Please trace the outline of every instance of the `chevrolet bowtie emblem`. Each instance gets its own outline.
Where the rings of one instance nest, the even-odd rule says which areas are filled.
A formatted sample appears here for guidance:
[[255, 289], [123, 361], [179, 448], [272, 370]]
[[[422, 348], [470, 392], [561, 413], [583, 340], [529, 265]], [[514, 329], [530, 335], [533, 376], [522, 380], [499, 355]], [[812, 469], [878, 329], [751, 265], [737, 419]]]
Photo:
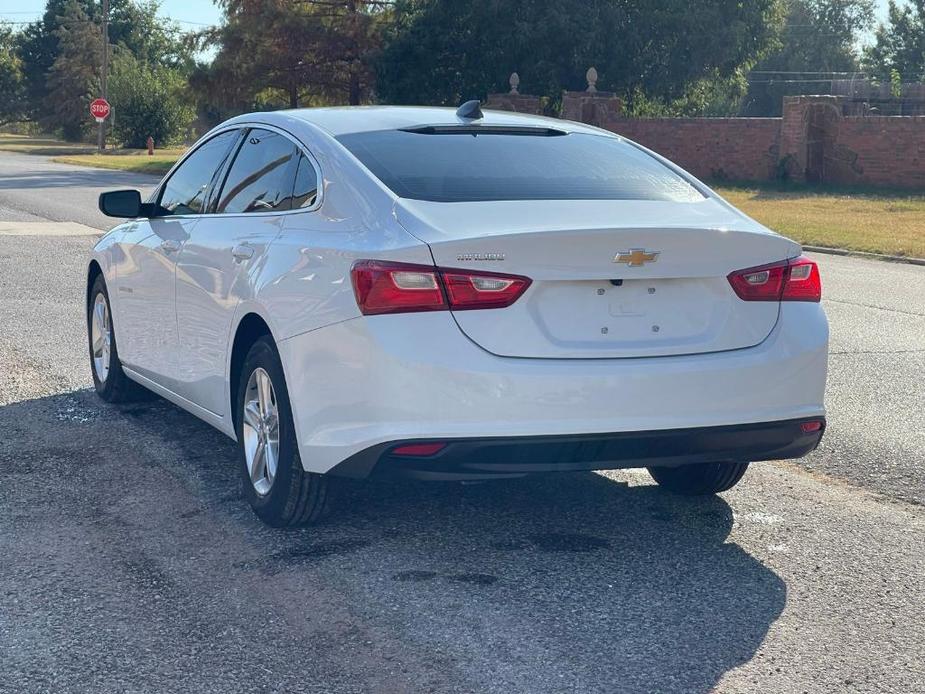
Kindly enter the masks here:
[[640, 267], [647, 263], [656, 261], [660, 253], [657, 251], [649, 252], [644, 249], [631, 249], [628, 251], [620, 252], [616, 254], [613, 260], [614, 263], [625, 263], [631, 267]]

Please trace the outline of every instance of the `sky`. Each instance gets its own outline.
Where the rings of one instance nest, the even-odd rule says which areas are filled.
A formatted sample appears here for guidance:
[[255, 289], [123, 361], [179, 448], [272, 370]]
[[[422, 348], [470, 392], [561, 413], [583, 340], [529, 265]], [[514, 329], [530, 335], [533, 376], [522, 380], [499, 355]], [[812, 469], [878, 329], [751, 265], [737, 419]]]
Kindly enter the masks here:
[[[221, 15], [219, 8], [209, 0], [161, 0], [161, 15], [178, 21], [184, 29], [194, 30], [198, 27], [217, 23]], [[39, 18], [44, 12], [45, 0], [0, 0], [0, 19], [13, 22], [28, 22]]]
[[[161, 0], [161, 15], [179, 22], [184, 29], [194, 30], [198, 27], [205, 26], [217, 23], [221, 15], [219, 8], [210, 0]], [[0, 0], [0, 19], [12, 22], [29, 22], [41, 16], [45, 5], [45, 0]], [[882, 20], [886, 18], [888, 0], [877, 0], [877, 9], [878, 19]]]

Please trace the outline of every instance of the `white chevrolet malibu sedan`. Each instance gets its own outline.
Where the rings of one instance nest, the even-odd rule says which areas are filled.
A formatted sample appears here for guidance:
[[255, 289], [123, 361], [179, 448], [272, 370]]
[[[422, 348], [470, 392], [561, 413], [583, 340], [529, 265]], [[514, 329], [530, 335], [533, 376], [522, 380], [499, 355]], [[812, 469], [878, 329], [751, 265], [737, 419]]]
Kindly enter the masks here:
[[276, 527], [309, 523], [324, 511], [331, 476], [411, 475], [434, 480], [471, 480], [563, 471], [646, 467], [660, 485], [679, 494], [713, 494], [733, 487], [752, 461], [795, 458], [814, 450], [823, 435], [828, 331], [817, 268], [796, 243], [757, 224], [672, 163], [619, 136], [577, 123], [479, 109], [474, 101], [459, 109], [366, 107], [296, 110], [238, 116], [211, 131], [172, 169], [145, 203], [135, 190], [102, 194], [101, 211], [127, 220], [97, 242], [88, 265], [86, 294], [91, 369], [97, 391], [108, 402], [127, 400], [143, 386], [197, 416], [238, 441], [245, 495], [260, 519]]

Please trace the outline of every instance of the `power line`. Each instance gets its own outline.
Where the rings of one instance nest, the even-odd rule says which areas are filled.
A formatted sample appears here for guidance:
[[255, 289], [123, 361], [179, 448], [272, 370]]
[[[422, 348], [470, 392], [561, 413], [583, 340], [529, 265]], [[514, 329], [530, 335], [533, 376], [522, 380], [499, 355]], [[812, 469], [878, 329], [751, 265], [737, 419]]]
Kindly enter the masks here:
[[751, 70], [749, 74], [762, 74], [785, 75], [862, 75], [867, 73], [863, 71], [834, 71], [822, 70], [818, 71], [808, 70], [794, 70], [790, 71], [780, 70]]
[[820, 83], [830, 83], [836, 80], [821, 78], [819, 79], [806, 79], [802, 80], [796, 79], [774, 80], [775, 79], [761, 80], [748, 80], [748, 84], [790, 84], [813, 83], [819, 84]]

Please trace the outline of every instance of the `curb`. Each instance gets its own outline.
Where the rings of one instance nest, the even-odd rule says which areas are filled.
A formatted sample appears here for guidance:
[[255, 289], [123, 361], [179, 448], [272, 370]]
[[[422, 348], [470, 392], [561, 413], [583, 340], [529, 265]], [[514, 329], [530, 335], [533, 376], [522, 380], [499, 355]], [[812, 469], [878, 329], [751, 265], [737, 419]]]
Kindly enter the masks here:
[[803, 245], [803, 250], [817, 253], [865, 258], [883, 261], [909, 264], [919, 266], [925, 266], [925, 258], [919, 258], [863, 252], [837, 248]]

